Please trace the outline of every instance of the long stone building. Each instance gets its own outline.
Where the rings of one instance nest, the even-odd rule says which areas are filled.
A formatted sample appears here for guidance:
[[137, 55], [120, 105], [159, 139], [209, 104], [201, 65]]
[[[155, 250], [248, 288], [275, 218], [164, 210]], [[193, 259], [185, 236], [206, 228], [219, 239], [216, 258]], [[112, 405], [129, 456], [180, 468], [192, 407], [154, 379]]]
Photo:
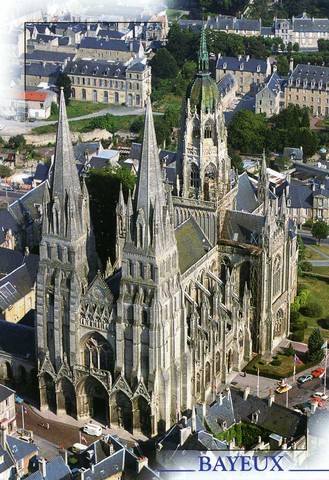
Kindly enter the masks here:
[[281, 204], [270, 190], [264, 159], [257, 190], [244, 173], [239, 177], [232, 171], [227, 150], [227, 135], [216, 85], [209, 72], [204, 30], [202, 28], [198, 72], [188, 92], [183, 110], [180, 140], [177, 155], [177, 183], [172, 193], [163, 180], [150, 101], [148, 96], [142, 150], [136, 188], [126, 201], [120, 191], [117, 208], [117, 267], [108, 277], [100, 272], [90, 217], [88, 192], [76, 169], [63, 94], [61, 98], [55, 159], [50, 179], [44, 190], [42, 232], [37, 289], [37, 354], [41, 409], [49, 408], [59, 413], [65, 412], [79, 418], [104, 418], [110, 425], [151, 434], [167, 429], [181, 412], [212, 394], [233, 370], [239, 371], [255, 351], [267, 355], [289, 333], [289, 308], [295, 294], [297, 257], [296, 232], [288, 216], [284, 194]]

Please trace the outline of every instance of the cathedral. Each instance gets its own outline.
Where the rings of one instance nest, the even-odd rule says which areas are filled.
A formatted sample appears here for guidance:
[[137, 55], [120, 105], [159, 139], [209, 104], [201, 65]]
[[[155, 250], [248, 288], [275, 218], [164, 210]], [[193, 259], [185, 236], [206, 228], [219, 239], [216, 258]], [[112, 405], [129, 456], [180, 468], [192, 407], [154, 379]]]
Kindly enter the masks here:
[[261, 167], [258, 183], [232, 170], [227, 150], [227, 136], [221, 104], [216, 85], [210, 76], [204, 30], [202, 31], [198, 59], [198, 72], [187, 93], [183, 108], [176, 162], [176, 180], [173, 186], [165, 181], [159, 157], [150, 99], [147, 100], [141, 157], [135, 191], [125, 200], [121, 189], [116, 210], [116, 263], [109, 276], [100, 272], [89, 211], [88, 191], [76, 168], [66, 112], [63, 91], [61, 95], [55, 158], [44, 195], [42, 229], [36, 299], [38, 372], [41, 410], [50, 408], [59, 414], [66, 413], [79, 419], [102, 418], [111, 426], [122, 426], [128, 430], [152, 435], [169, 428], [180, 413], [216, 394], [221, 384], [225, 384], [231, 371], [239, 372], [252, 357], [253, 353], [270, 354], [278, 343], [289, 334], [289, 310], [295, 294], [297, 279], [297, 245], [295, 227], [289, 219], [284, 194], [280, 201], [270, 189], [264, 157]]

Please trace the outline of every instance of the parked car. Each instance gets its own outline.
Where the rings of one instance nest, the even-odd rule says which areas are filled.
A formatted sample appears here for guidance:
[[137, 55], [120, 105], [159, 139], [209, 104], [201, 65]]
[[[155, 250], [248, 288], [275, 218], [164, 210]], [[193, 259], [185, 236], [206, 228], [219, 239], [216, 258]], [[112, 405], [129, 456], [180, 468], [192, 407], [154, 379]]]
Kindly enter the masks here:
[[322, 378], [324, 376], [325, 370], [324, 368], [318, 367], [316, 369], [311, 372], [312, 376], [316, 378]]
[[30, 119], [29, 117], [29, 122], [35, 122], [37, 119], [35, 117], [31, 117]]
[[16, 395], [15, 396], [15, 403], [20, 404], [22, 404], [24, 401], [24, 399]]
[[309, 381], [313, 379], [313, 376], [310, 374], [306, 374], [304, 375], [303, 375], [299, 377], [298, 376], [297, 382], [302, 383], [308, 382]]
[[277, 394], [278, 393], [281, 394], [286, 392], [290, 390], [293, 387], [290, 385], [286, 384], [282, 386], [280, 386], [275, 390]]
[[323, 400], [327, 400], [329, 398], [328, 395], [323, 392], [316, 392], [310, 396], [313, 398], [319, 398]]
[[296, 410], [298, 410], [302, 412], [303, 413], [310, 413], [311, 411], [311, 407], [310, 403], [306, 402], [300, 404], [298, 404], [293, 407]]

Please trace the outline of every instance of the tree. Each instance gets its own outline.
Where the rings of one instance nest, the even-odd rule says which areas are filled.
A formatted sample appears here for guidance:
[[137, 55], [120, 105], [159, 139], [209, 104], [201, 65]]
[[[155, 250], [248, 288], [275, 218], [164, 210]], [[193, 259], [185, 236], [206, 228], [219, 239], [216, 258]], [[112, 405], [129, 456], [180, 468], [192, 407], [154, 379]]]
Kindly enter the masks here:
[[309, 338], [308, 343], [308, 348], [307, 357], [309, 362], [314, 362], [319, 363], [323, 359], [324, 355], [323, 349], [322, 349], [324, 342], [320, 329], [317, 327], [318, 328], [314, 328]]
[[294, 43], [292, 48], [294, 52], [298, 52], [300, 49], [299, 43], [297, 42]]
[[71, 80], [68, 75], [64, 73], [60, 73], [57, 79], [56, 84], [57, 88], [59, 89], [63, 88], [64, 92], [65, 104], [68, 105], [70, 101], [71, 93]]
[[329, 235], [329, 226], [326, 222], [322, 221], [316, 221], [312, 226], [311, 230], [312, 236], [318, 240], [318, 244], [319, 246], [322, 239], [326, 239]]
[[178, 68], [177, 63], [173, 55], [165, 48], [161, 48], [154, 56], [150, 62], [150, 66], [152, 67], [152, 76], [154, 76], [162, 79], [175, 78], [178, 73]]
[[264, 115], [258, 114], [254, 114], [253, 112], [245, 110], [240, 110], [235, 113], [228, 127], [228, 141], [234, 150], [238, 150], [244, 154], [251, 153], [261, 153], [269, 136], [269, 129], [266, 123]]
[[289, 63], [286, 56], [284, 55], [279, 55], [277, 58], [277, 70], [279, 74], [284, 76], [288, 74], [289, 70]]
[[5, 165], [0, 165], [0, 178], [2, 178], [7, 177], [11, 175], [11, 172], [10, 167], [9, 167]]
[[25, 137], [24, 136], [19, 134], [20, 135], [13, 136], [9, 138], [8, 144], [9, 148], [14, 149], [20, 150], [25, 147], [26, 143]]

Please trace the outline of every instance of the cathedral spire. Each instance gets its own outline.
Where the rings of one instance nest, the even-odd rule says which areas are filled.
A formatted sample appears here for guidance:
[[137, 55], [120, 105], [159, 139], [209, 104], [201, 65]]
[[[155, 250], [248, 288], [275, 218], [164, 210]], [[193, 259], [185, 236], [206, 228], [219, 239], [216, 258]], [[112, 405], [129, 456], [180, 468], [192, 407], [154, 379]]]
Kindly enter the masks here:
[[143, 209], [146, 222], [150, 225], [156, 196], [159, 204], [160, 210], [165, 206], [166, 202], [163, 184], [159, 157], [150, 99], [148, 95], [145, 119], [143, 140], [141, 158], [139, 168], [134, 201], [137, 211]]
[[264, 205], [263, 212], [265, 215], [268, 209], [269, 199], [269, 177], [268, 177], [266, 161], [265, 149], [264, 148], [262, 159], [261, 168], [259, 173], [258, 182], [258, 191], [257, 193], [258, 201]]
[[202, 23], [201, 30], [200, 43], [199, 47], [198, 58], [198, 63], [199, 73], [209, 73], [209, 60], [207, 47], [206, 42], [205, 26]]
[[57, 196], [60, 202], [64, 201], [66, 194], [71, 193], [76, 197], [82, 193], [78, 174], [76, 166], [72, 143], [70, 133], [66, 110], [64, 94], [63, 89], [61, 89], [60, 96], [59, 115], [57, 131], [57, 135], [55, 155], [52, 178], [52, 196]]

